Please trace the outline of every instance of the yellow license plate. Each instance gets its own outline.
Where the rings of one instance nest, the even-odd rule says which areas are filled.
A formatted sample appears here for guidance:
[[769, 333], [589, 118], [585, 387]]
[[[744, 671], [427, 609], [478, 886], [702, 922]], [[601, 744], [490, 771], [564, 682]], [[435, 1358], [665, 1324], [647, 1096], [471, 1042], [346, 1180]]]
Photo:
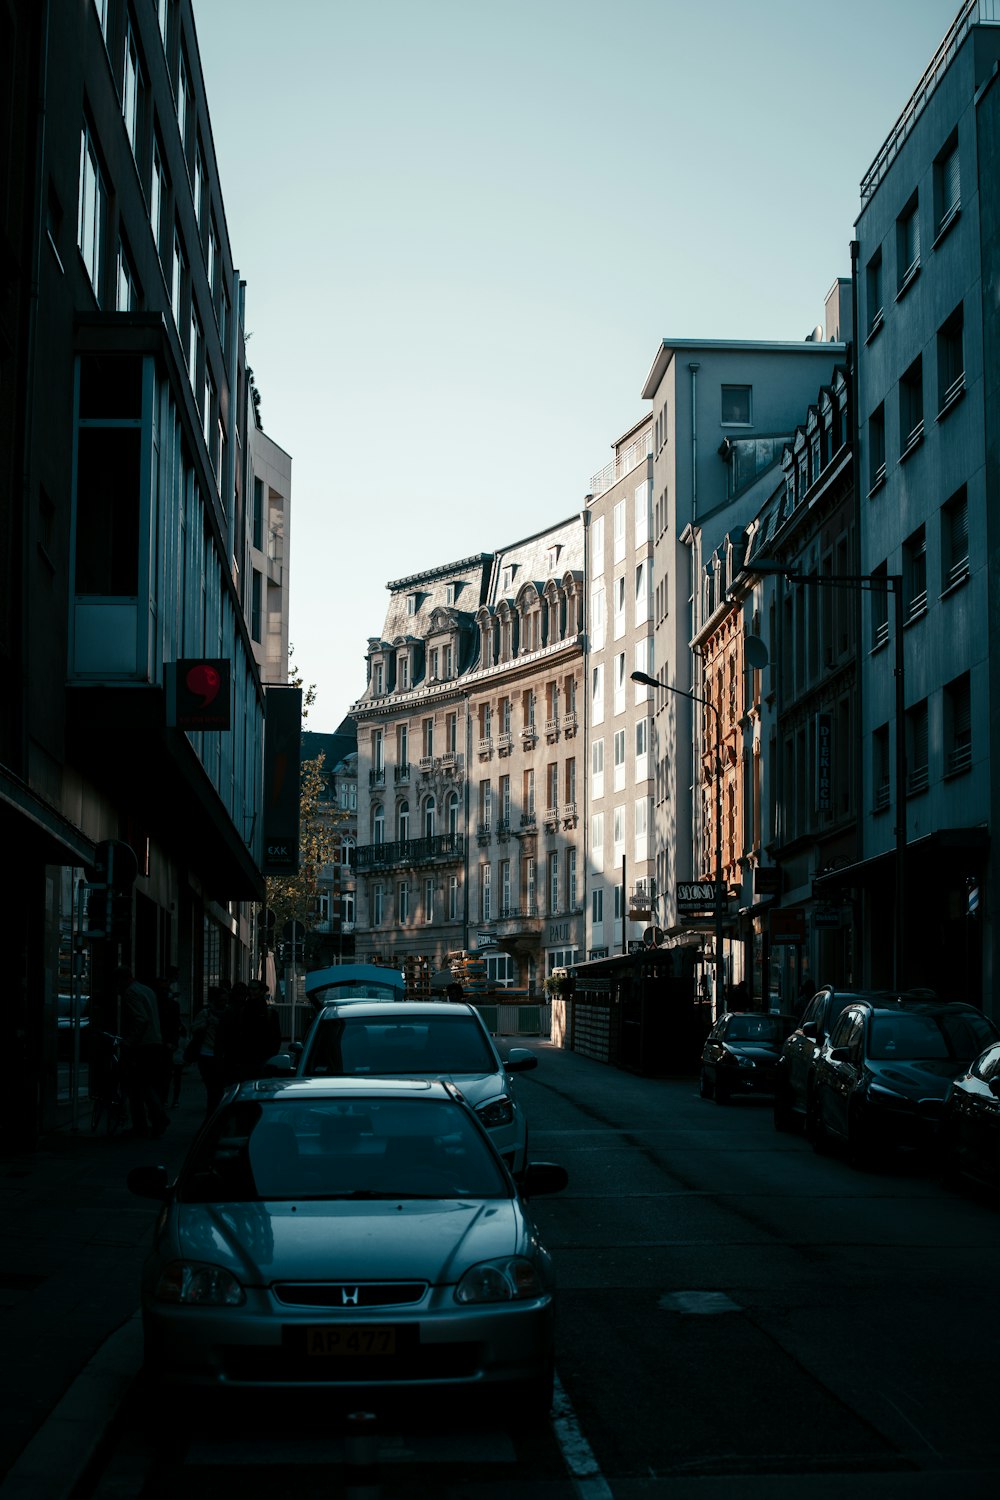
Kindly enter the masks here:
[[306, 1352], [308, 1356], [325, 1357], [376, 1357], [396, 1354], [396, 1329], [391, 1326], [361, 1325], [343, 1325], [339, 1326], [317, 1326], [306, 1330]]

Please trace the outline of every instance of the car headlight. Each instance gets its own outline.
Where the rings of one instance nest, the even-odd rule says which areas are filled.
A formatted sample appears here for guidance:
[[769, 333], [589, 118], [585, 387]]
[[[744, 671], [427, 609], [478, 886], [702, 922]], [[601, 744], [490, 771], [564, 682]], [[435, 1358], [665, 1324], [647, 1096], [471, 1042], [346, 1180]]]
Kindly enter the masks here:
[[488, 1129], [511, 1124], [514, 1118], [514, 1105], [508, 1096], [503, 1095], [476, 1108], [476, 1114], [483, 1125]]
[[721, 1062], [726, 1065], [733, 1067], [744, 1068], [754, 1068], [754, 1061], [749, 1057], [742, 1054], [736, 1054], [730, 1051], [726, 1051], [721, 1058]]
[[871, 1102], [878, 1104], [907, 1104], [911, 1103], [907, 1096], [881, 1084], [870, 1082], [866, 1090], [867, 1096]]
[[523, 1257], [512, 1257], [504, 1259], [479, 1263], [464, 1273], [455, 1291], [455, 1301], [465, 1304], [509, 1301], [537, 1297], [543, 1293], [544, 1287], [536, 1264]]
[[177, 1304], [200, 1306], [238, 1306], [245, 1302], [245, 1290], [230, 1272], [220, 1267], [204, 1263], [175, 1261], [166, 1265], [160, 1274], [154, 1292], [155, 1300]]

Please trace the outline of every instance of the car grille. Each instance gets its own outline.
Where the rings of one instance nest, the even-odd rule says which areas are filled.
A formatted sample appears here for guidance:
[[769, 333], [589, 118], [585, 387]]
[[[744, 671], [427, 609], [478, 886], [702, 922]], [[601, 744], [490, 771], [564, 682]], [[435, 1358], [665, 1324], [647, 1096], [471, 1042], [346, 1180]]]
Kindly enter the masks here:
[[273, 1286], [274, 1296], [286, 1306], [336, 1308], [351, 1307], [370, 1308], [407, 1305], [421, 1302], [427, 1293], [427, 1284], [422, 1282], [361, 1284], [355, 1283], [278, 1283]]
[[224, 1379], [236, 1382], [276, 1384], [287, 1383], [325, 1384], [338, 1382], [357, 1386], [372, 1382], [389, 1383], [472, 1378], [481, 1365], [482, 1347], [475, 1343], [456, 1343], [414, 1349], [389, 1357], [333, 1357], [320, 1360], [292, 1349], [270, 1349], [227, 1346], [222, 1349]]

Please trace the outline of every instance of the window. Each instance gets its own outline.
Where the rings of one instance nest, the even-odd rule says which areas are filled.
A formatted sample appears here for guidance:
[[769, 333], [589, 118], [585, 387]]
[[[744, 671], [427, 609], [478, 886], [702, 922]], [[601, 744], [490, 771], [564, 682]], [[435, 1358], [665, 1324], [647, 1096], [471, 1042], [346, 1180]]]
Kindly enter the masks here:
[[591, 550], [591, 572], [593, 578], [603, 575], [605, 566], [604, 553], [604, 516], [599, 516], [594, 518], [590, 528]]
[[116, 357], [110, 383], [99, 362], [83, 356], [80, 360], [80, 405], [82, 417], [99, 411], [110, 425], [98, 425], [96, 418], [80, 426], [77, 441], [75, 592], [81, 596], [135, 597], [139, 593], [141, 436], [138, 422], [126, 420], [142, 414], [142, 361], [137, 357]]
[[626, 594], [626, 581], [623, 573], [614, 580], [614, 616], [613, 629], [614, 639], [619, 639], [625, 634], [626, 624], [625, 612]]
[[592, 770], [592, 785], [591, 794], [595, 799], [604, 795], [604, 739], [593, 740], [591, 748]]
[[433, 878], [425, 878], [424, 883], [423, 910], [423, 920], [426, 925], [434, 922], [434, 893], [435, 887]]
[[409, 841], [410, 818], [410, 810], [408, 801], [404, 800], [399, 805], [397, 811], [397, 839], [401, 844], [405, 844]]
[[511, 862], [508, 858], [501, 861], [499, 866], [500, 886], [500, 916], [505, 917], [511, 913], [512, 905], [512, 887]]
[[566, 850], [566, 909], [571, 911], [576, 909], [577, 903], [577, 851], [574, 847]]
[[460, 800], [457, 792], [453, 791], [449, 794], [446, 807], [447, 830], [450, 837], [456, 838], [459, 831], [459, 820]]
[[372, 841], [375, 846], [383, 846], [385, 841], [385, 819], [384, 808], [381, 803], [376, 803], [372, 809]]
[[397, 917], [400, 924], [408, 923], [410, 915], [410, 889], [409, 882], [404, 880], [397, 883]]
[[127, 312], [138, 310], [139, 304], [139, 293], [128, 255], [123, 243], [119, 239], [117, 255], [116, 296], [116, 311]]
[[451, 754], [457, 753], [458, 735], [457, 729], [458, 721], [458, 714], [453, 711], [446, 714], [445, 719], [445, 752]]
[[407, 595], [406, 604], [407, 615], [411, 617], [417, 613], [419, 602], [418, 596], [416, 593]]
[[591, 609], [591, 650], [601, 650], [605, 643], [605, 591], [602, 585], [592, 590]]
[[634, 809], [634, 824], [635, 858], [639, 860], [647, 859], [648, 853], [648, 836], [650, 805], [648, 798], [640, 798], [635, 800]]
[[154, 137], [152, 157], [150, 188], [150, 223], [157, 252], [160, 253], [162, 249], [163, 216], [166, 209], [167, 195], [167, 184], [162, 162], [159, 144]]
[[640, 548], [648, 542], [649, 532], [650, 486], [648, 481], [645, 481], [634, 490], [633, 496], [634, 506], [634, 543], [636, 548]]
[[250, 622], [251, 636], [255, 642], [260, 643], [262, 639], [262, 573], [255, 567], [252, 571], [251, 606], [251, 618]]
[[751, 421], [751, 395], [752, 387], [748, 385], [723, 385], [721, 389], [721, 422], [726, 425], [749, 425]]
[[592, 867], [595, 871], [602, 871], [604, 867], [604, 812], [599, 812], [592, 815], [591, 824], [591, 850], [590, 854]]
[[185, 267], [185, 262], [179, 232], [175, 229], [173, 237], [171, 274], [171, 306], [175, 322], [175, 326], [180, 334], [182, 326], [181, 320], [182, 298]]
[[188, 108], [188, 80], [187, 65], [182, 48], [179, 53], [177, 93], [176, 102], [178, 126], [182, 146], [186, 146], [187, 138]]
[[479, 832], [488, 833], [492, 828], [492, 785], [490, 780], [481, 780], [479, 787]]
[[434, 718], [424, 718], [422, 722], [422, 759], [430, 759], [434, 753]]
[[511, 812], [511, 779], [509, 775], [504, 775], [499, 778], [499, 815], [501, 828], [505, 830], [509, 829]]
[[522, 798], [523, 814], [529, 823], [535, 819], [535, 779], [533, 767], [523, 772]]
[[[189, 380], [193, 391], [197, 391], [197, 371], [199, 362], [202, 337], [201, 327], [192, 302], [189, 338], [188, 365]], [[262, 538], [258, 528], [257, 512], [255, 507], [254, 523], [255, 529], [255, 539], [254, 544], [260, 551]], [[255, 500], [256, 498], [256, 488], [261, 482], [255, 479]]]
[[534, 916], [536, 907], [536, 865], [534, 856], [527, 856], [524, 861], [525, 913]]
[[625, 811], [623, 806], [616, 806], [613, 810], [613, 846], [616, 863], [620, 863], [624, 851], [625, 839]]
[[604, 664], [596, 664], [592, 669], [592, 723], [597, 724], [603, 722], [604, 714]]
[[883, 300], [883, 269], [882, 252], [880, 248], [869, 261], [866, 270], [866, 280], [867, 335], [870, 339], [881, 327], [884, 319]]
[[450, 920], [457, 920], [460, 915], [459, 890], [459, 877], [455, 875], [449, 876], [449, 885], [448, 914]]
[[925, 527], [921, 526], [903, 543], [903, 573], [904, 615], [910, 621], [926, 612], [927, 599], [926, 590], [926, 540]]
[[964, 316], [963, 307], [960, 303], [939, 330], [937, 336], [938, 410], [942, 417], [958, 401], [965, 389], [964, 353]]
[[958, 215], [960, 208], [960, 168], [957, 130], [954, 130], [933, 164], [935, 238], [940, 238]]
[[907, 795], [911, 796], [925, 791], [929, 783], [928, 760], [928, 713], [927, 700], [925, 699], [906, 711], [906, 758], [907, 772], [906, 783]]
[[871, 624], [871, 650], [886, 645], [889, 635], [889, 591], [887, 583], [887, 566], [883, 564], [873, 570], [870, 588]]
[[576, 797], [576, 760], [574, 756], [565, 762], [565, 788], [566, 802], [570, 809], [575, 809]]
[[502, 568], [500, 589], [503, 594], [509, 594], [513, 586], [514, 569], [512, 565], [506, 565]]
[[652, 560], [647, 558], [639, 563], [635, 568], [634, 617], [634, 623], [638, 625], [645, 622], [648, 618], [652, 575]]
[[920, 246], [918, 208], [918, 195], [914, 193], [896, 222], [897, 278], [897, 296], [901, 295], [910, 285], [918, 273], [920, 264]]
[[404, 652], [399, 655], [397, 663], [398, 685], [399, 691], [407, 691], [409, 687], [409, 658], [408, 654]]
[[428, 652], [428, 676], [430, 681], [435, 681], [439, 675], [439, 650], [435, 647]]
[[[654, 676], [654, 638], [650, 636], [636, 642], [634, 648], [634, 670], [650, 676]], [[650, 698], [654, 691], [648, 684], [634, 683], [634, 702], [639, 703]]]
[[81, 134], [81, 145], [78, 214], [78, 243], [98, 304], [101, 300], [101, 276], [106, 218], [106, 192], [97, 159], [96, 150], [88, 127], [85, 122]]
[[604, 893], [602, 887], [596, 887], [592, 892], [592, 921], [595, 926], [599, 926], [603, 925], [603, 916], [604, 904], [603, 899]]
[[626, 681], [626, 657], [624, 651], [614, 658], [614, 713], [619, 714], [625, 711]]
[[380, 882], [375, 882], [371, 888], [372, 922], [372, 926], [380, 926], [384, 919], [384, 885]]
[[141, 108], [143, 83], [137, 48], [130, 19], [126, 21], [122, 96], [123, 117], [134, 160], [138, 163], [141, 119]]
[[624, 728], [615, 732], [613, 738], [613, 762], [614, 766], [613, 781], [614, 790], [618, 791], [623, 789], [625, 785], [626, 734]]
[[382, 695], [384, 691], [384, 666], [382, 662], [373, 664], [372, 673], [372, 681], [373, 691], [375, 695]]
[[559, 866], [559, 854], [555, 852], [549, 852], [548, 860], [549, 912], [553, 914], [560, 911]]
[[941, 526], [942, 536], [941, 546], [942, 558], [942, 588], [948, 590], [969, 577], [969, 550], [967, 494], [965, 486], [960, 489], [942, 508]]
[[616, 503], [613, 510], [613, 559], [616, 564], [624, 560], [625, 552], [626, 508], [626, 502], [623, 500]]
[[886, 479], [885, 415], [884, 402], [880, 404], [870, 416], [868, 426], [869, 470], [869, 494], [874, 492]]
[[889, 725], [884, 724], [873, 731], [872, 742], [873, 810], [879, 812], [886, 810], [890, 804], [890, 778]]
[[640, 718], [635, 725], [635, 780], [640, 780], [648, 778], [649, 720]]
[[972, 762], [971, 721], [971, 695], [970, 674], [966, 672], [945, 686], [944, 693], [944, 732], [945, 776], [953, 776], [969, 771]]
[[197, 142], [195, 147], [194, 162], [194, 173], [192, 189], [194, 208], [199, 230], [203, 227], [204, 170], [200, 142]]
[[546, 781], [547, 785], [546, 800], [546, 809], [556, 812], [558, 807], [559, 767], [558, 762], [550, 762], [546, 769]]
[[905, 459], [922, 440], [923, 430], [922, 356], [918, 356], [901, 378], [899, 388], [900, 456]]

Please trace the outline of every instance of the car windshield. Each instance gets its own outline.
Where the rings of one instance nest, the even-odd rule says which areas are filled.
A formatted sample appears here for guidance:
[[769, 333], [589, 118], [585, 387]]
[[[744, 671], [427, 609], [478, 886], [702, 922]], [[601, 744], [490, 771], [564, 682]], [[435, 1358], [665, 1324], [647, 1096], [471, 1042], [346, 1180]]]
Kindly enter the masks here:
[[474, 1014], [420, 1018], [328, 1016], [319, 1018], [304, 1062], [304, 1074], [319, 1076], [418, 1076], [480, 1074], [497, 1071], [498, 1063]]
[[403, 998], [399, 984], [386, 983], [376, 980], [352, 980], [339, 983], [332, 983], [310, 991], [310, 1000], [317, 1007], [326, 1003], [360, 1000], [398, 1001]]
[[726, 1041], [781, 1041], [786, 1033], [787, 1026], [778, 1015], [735, 1015], [728, 1024], [725, 1034]]
[[462, 1106], [449, 1100], [279, 1098], [272, 1101], [236, 1100], [224, 1107], [199, 1141], [179, 1183], [178, 1199], [186, 1203], [425, 1198], [449, 1199], [510, 1197], [511, 1189], [493, 1153]]
[[905, 1061], [942, 1059], [965, 1060], [977, 1056], [994, 1038], [993, 1028], [985, 1017], [974, 1011], [955, 1012], [899, 1013], [876, 1014], [872, 1020], [868, 1055], [872, 1060], [889, 1061]]

